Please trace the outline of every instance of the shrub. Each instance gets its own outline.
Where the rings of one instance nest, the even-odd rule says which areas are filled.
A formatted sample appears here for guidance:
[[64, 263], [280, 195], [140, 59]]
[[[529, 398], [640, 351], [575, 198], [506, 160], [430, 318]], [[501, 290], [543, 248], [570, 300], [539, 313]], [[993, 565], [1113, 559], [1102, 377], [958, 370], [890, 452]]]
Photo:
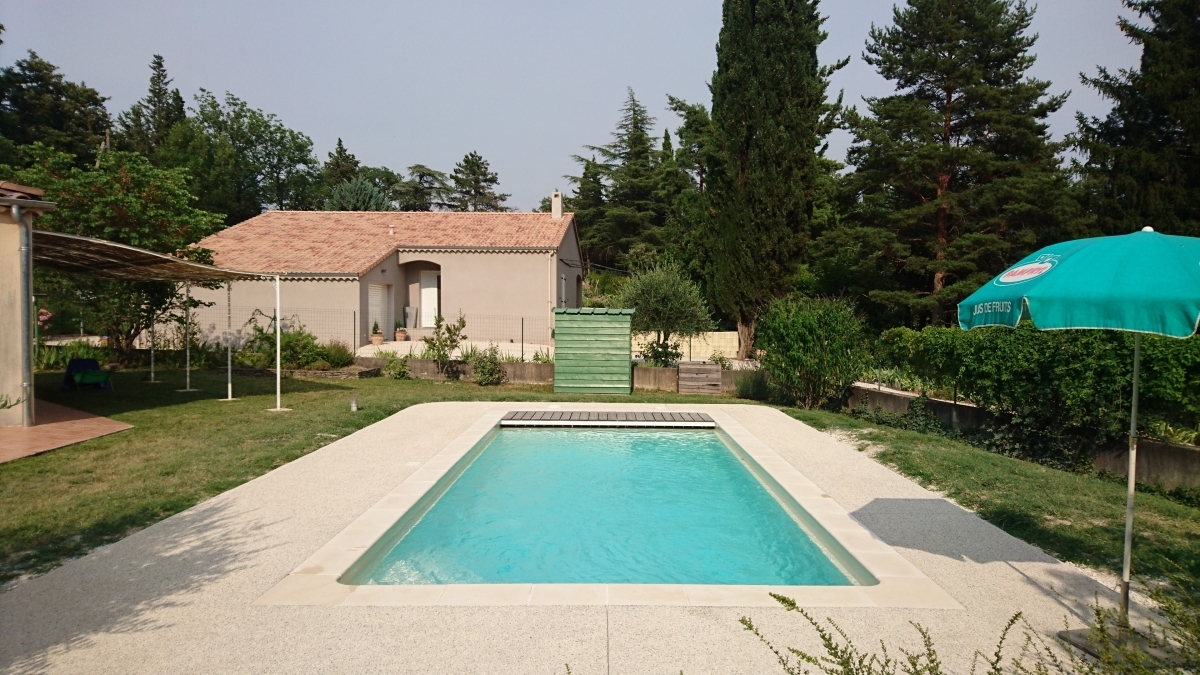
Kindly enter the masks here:
[[770, 395], [770, 389], [765, 373], [759, 369], [747, 369], [734, 372], [734, 381], [737, 397], [752, 400], [766, 400]]
[[814, 408], [833, 400], [842, 399], [867, 365], [869, 355], [863, 320], [857, 316], [851, 303], [844, 300], [799, 298], [778, 300], [771, 304], [757, 325], [755, 346], [763, 351], [761, 366], [771, 385], [787, 403], [794, 402], [807, 408]]
[[104, 364], [111, 360], [111, 353], [109, 349], [95, 345], [83, 340], [76, 340], [61, 346], [39, 345], [36, 350], [34, 366], [37, 371], [54, 371], [65, 370], [69, 361], [75, 358], [88, 359], [86, 358], [96, 359], [99, 363]]
[[722, 370], [732, 370], [732, 361], [722, 353], [718, 351], [714, 351], [709, 360], [720, 366]]
[[[1133, 351], [1133, 335], [1124, 332], [1093, 330], [1038, 331], [1028, 321], [1013, 329], [998, 327], [965, 332], [956, 328], [894, 329], [883, 334], [883, 359], [891, 365], [907, 368], [919, 377], [952, 389], [993, 414], [988, 449], [1066, 467], [1078, 466], [1099, 446], [1121, 443], [1127, 435], [1130, 409]], [[1167, 422], [1176, 427], [1192, 427], [1200, 423], [1200, 370], [1200, 339], [1180, 340], [1147, 336], [1143, 338], [1140, 418], [1146, 427], [1157, 428], [1156, 423]]]
[[499, 385], [505, 381], [506, 374], [502, 366], [498, 345], [490, 344], [488, 348], [477, 352], [471, 361], [475, 382], [482, 386], [488, 386]]
[[433, 335], [422, 338], [424, 349], [421, 358], [428, 358], [436, 361], [439, 372], [447, 376], [451, 375], [449, 368], [452, 355], [467, 338], [464, 332], [466, 323], [464, 317], [460, 314], [458, 320], [451, 324], [446, 323], [441, 315], [436, 315]]
[[306, 369], [310, 370], [319, 371], [327, 371], [332, 370], [332, 365], [324, 360], [318, 360], [308, 365]]
[[343, 368], [354, 364], [354, 354], [347, 344], [340, 341], [334, 340], [327, 343], [324, 348], [324, 360], [328, 362], [333, 368]]
[[682, 357], [682, 353], [680, 343], [676, 342], [665, 342], [654, 341], [646, 343], [642, 351], [642, 356], [650, 365], [661, 367], [670, 367], [676, 365]]
[[382, 374], [392, 379], [407, 379], [408, 375], [408, 362], [412, 355], [410, 354], [398, 358], [394, 355], [387, 356], [387, 362], [381, 369]]
[[536, 363], [553, 364], [554, 362], [554, 357], [550, 352], [548, 347], [544, 350], [540, 349], [535, 351], [531, 358], [532, 362]]
[[[1148, 621], [1145, 631], [1133, 626], [1123, 627], [1118, 611], [1095, 604], [1088, 640], [1098, 657], [1094, 659], [1081, 653], [1061, 640], [1049, 641], [1017, 613], [1011, 617], [1001, 632], [995, 649], [989, 654], [975, 653], [970, 673], [976, 675], [978, 667], [984, 666], [987, 675], [1151, 675], [1158, 673], [1181, 675], [1200, 671], [1200, 600], [1194, 587], [1181, 578], [1171, 578], [1170, 584], [1149, 586], [1148, 593], [1163, 620]], [[778, 649], [762, 633], [749, 617], [742, 616], [739, 621], [744, 629], [755, 635], [775, 656], [783, 672], [798, 675], [815, 671], [824, 675], [943, 675], [946, 671], [938, 654], [932, 634], [918, 624], [912, 624], [921, 638], [921, 647], [914, 651], [900, 649], [895, 657], [881, 641], [881, 653], [869, 653], [858, 648], [844, 630], [829, 618], [827, 627], [798, 606], [792, 598], [770, 593], [787, 611], [800, 613], [819, 637], [823, 653], [814, 654], [795, 648]], [[1023, 633], [1018, 655], [1005, 665], [1005, 648], [1012, 630], [1019, 626]], [[1154, 660], [1153, 653], [1169, 654], [1168, 661]]]

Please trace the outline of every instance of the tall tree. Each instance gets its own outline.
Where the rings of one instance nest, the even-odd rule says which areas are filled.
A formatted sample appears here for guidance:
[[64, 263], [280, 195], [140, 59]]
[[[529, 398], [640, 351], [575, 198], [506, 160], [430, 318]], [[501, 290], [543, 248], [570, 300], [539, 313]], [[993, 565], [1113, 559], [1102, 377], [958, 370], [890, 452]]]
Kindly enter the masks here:
[[712, 78], [714, 142], [721, 160], [710, 168], [708, 195], [713, 212], [701, 240], [710, 261], [708, 290], [716, 306], [738, 322], [739, 358], [746, 358], [752, 348], [756, 321], [771, 300], [790, 291], [809, 231], [814, 194], [824, 168], [818, 158], [823, 139], [833, 127], [841, 104], [827, 101], [828, 77], [846, 61], [824, 68], [818, 63], [817, 48], [826, 38], [815, 0], [724, 0], [723, 25], [717, 47], [717, 69]]
[[503, 204], [511, 195], [495, 191], [499, 183], [498, 175], [490, 169], [489, 163], [475, 152], [470, 152], [455, 167], [451, 177], [452, 186], [448, 201], [451, 209], [455, 211], [507, 211], [511, 209]]
[[1111, 73], [1101, 67], [1098, 77], [1083, 80], [1115, 104], [1105, 119], [1079, 117], [1079, 146], [1086, 158], [1083, 167], [1092, 209], [1103, 232], [1115, 234], [1138, 230], [1147, 225], [1164, 232], [1200, 237], [1200, 0], [1126, 0], [1124, 5], [1151, 23], [1145, 28], [1123, 18], [1118, 23], [1130, 41], [1142, 45], [1140, 68]]
[[139, 152], [153, 161], [158, 149], [164, 145], [171, 130], [177, 124], [186, 120], [185, 104], [179, 90], [169, 88], [172, 80], [168, 77], [163, 56], [155, 54], [150, 65], [151, 71], [149, 90], [146, 97], [132, 105], [130, 109], [120, 114], [117, 119], [116, 144], [118, 148]]
[[[219, 228], [221, 217], [192, 207], [195, 198], [187, 191], [187, 176], [183, 170], [156, 168], [139, 153], [117, 151], [101, 153], [97, 166], [79, 167], [72, 156], [35, 144], [28, 149], [32, 165], [20, 171], [0, 166], [0, 178], [45, 188], [47, 199], [57, 203], [57, 209], [38, 218], [39, 228], [99, 238], [211, 263], [210, 252], [186, 248]], [[110, 338], [119, 361], [125, 364], [132, 353], [133, 340], [166, 312], [183, 307], [180, 289], [175, 283], [105, 280], [39, 271], [38, 284], [60, 299], [85, 305], [90, 315], [96, 315]]]
[[0, 70], [0, 163], [15, 165], [25, 163], [20, 147], [39, 142], [49, 147], [72, 155], [77, 165], [81, 167], [93, 164], [111, 121], [104, 104], [107, 99], [85, 84], [68, 81], [56, 67], [30, 51], [28, 57]]
[[444, 173], [420, 164], [414, 164], [408, 168], [408, 178], [394, 187], [394, 194], [397, 204], [397, 211], [431, 211], [449, 208], [449, 197], [450, 189], [448, 176]]
[[957, 302], [1035, 247], [1081, 233], [1076, 200], [1058, 154], [1064, 145], [1052, 142], [1044, 119], [1063, 105], [1066, 95], [1048, 96], [1050, 83], [1026, 77], [1036, 58], [1030, 51], [1037, 37], [1027, 34], [1033, 11], [1021, 0], [908, 0], [907, 6], [894, 8], [894, 25], [871, 30], [864, 58], [897, 87], [895, 95], [865, 99], [872, 116], [847, 115], [854, 138], [848, 162], [855, 167], [850, 183], [859, 203], [853, 219], [867, 231], [829, 233], [843, 251], [854, 242], [870, 242], [859, 250], [872, 255], [882, 251], [882, 262], [892, 268], [895, 287], [871, 290], [868, 295], [877, 308], [905, 308], [909, 322], [942, 324]]
[[[637, 242], [654, 246], [660, 243], [658, 228], [662, 225], [666, 209], [661, 197], [655, 194], [659, 187], [658, 163], [661, 157], [655, 146], [652, 130], [655, 121], [630, 88], [611, 143], [601, 146], [585, 146], [595, 154], [590, 160], [576, 155], [576, 160], [601, 180], [603, 187], [603, 205], [593, 217], [580, 220], [580, 236], [585, 255], [590, 261], [612, 265], [619, 262], [621, 257]], [[572, 179], [581, 185], [585, 176]]]
[[324, 202], [324, 210], [331, 211], [393, 211], [393, 206], [386, 192], [366, 177], [359, 176], [345, 182], [333, 188], [328, 199]]
[[328, 154], [328, 159], [323, 168], [324, 182], [331, 187], [339, 185], [356, 177], [359, 169], [360, 163], [355, 156], [347, 151], [343, 144], [342, 139], [338, 138], [335, 149]]
[[312, 153], [312, 142], [306, 135], [287, 128], [276, 116], [253, 108], [228, 92], [223, 101], [204, 89], [195, 98], [194, 114], [172, 129], [165, 144], [155, 155], [162, 166], [188, 168], [191, 192], [199, 197], [198, 207], [225, 215], [226, 224], [232, 225], [257, 215], [267, 208], [290, 209], [312, 209], [319, 205], [317, 189], [320, 182], [319, 163]]

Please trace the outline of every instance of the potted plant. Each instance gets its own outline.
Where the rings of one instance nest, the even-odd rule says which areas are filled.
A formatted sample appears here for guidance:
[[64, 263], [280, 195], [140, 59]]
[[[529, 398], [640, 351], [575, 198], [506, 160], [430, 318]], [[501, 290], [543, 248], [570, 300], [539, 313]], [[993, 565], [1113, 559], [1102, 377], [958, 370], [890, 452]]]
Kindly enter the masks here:
[[383, 345], [384, 337], [380, 329], [378, 322], [374, 322], [370, 338], [372, 345], [377, 346]]
[[398, 342], [407, 341], [407, 332], [401, 321], [397, 320], [395, 324], [395, 340]]

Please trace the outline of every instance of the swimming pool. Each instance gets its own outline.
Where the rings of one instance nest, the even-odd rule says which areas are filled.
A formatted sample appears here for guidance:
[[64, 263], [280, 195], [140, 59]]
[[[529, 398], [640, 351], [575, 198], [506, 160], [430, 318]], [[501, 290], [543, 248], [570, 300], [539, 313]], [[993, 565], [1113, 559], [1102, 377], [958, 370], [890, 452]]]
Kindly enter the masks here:
[[873, 584], [877, 581], [749, 457], [719, 430], [579, 428], [497, 428], [482, 439], [339, 578], [341, 584], [362, 585], [508, 584], [660, 584], [840, 586]]

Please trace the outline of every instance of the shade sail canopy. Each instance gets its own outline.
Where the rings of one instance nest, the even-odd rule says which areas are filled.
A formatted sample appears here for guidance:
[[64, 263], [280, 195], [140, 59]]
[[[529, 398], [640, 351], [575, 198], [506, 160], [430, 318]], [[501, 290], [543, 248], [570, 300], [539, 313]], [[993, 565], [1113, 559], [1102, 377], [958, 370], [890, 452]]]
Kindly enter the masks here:
[[985, 326], [1015, 326], [1026, 317], [1040, 330], [1077, 329], [1111, 329], [1186, 338], [1200, 331], [1200, 239], [1160, 234], [1147, 229], [1132, 234], [1076, 240], [1046, 247], [1032, 254], [986, 284], [958, 305], [959, 323], [964, 330]]
[[219, 268], [115, 242], [36, 229], [33, 233], [33, 248], [32, 257], [35, 265], [60, 271], [121, 280], [144, 281], [206, 282], [261, 279], [264, 275]]

